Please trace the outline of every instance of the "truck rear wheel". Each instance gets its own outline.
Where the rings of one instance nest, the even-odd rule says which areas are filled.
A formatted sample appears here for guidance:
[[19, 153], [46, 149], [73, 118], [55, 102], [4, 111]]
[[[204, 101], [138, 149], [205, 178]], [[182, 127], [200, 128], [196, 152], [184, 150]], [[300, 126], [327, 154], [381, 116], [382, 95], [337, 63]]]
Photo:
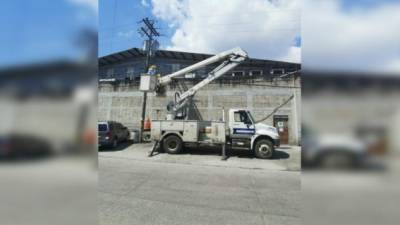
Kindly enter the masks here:
[[170, 154], [176, 154], [180, 152], [182, 148], [182, 142], [180, 138], [178, 136], [174, 135], [169, 135], [171, 136], [167, 136], [163, 141], [163, 147], [164, 151]]
[[274, 152], [274, 148], [273, 144], [270, 140], [264, 139], [262, 139], [257, 141], [255, 146], [254, 148], [255, 154], [257, 158], [265, 159], [269, 159], [273, 157]]

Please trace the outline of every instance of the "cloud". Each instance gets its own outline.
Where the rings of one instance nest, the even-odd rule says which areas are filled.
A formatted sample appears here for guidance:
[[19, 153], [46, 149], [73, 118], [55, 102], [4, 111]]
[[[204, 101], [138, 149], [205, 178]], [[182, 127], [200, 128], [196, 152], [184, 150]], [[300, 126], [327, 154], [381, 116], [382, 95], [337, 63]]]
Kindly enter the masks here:
[[130, 38], [137, 34], [134, 30], [131, 30], [127, 31], [121, 31], [117, 33], [117, 36], [125, 38]]
[[183, 21], [187, 19], [187, 16], [186, 11], [188, 8], [188, 1], [172, 0], [152, 0], [152, 7], [153, 5], [152, 13], [159, 18], [169, 23], [170, 27], [174, 27], [181, 24]]
[[339, 0], [326, 0], [322, 1], [314, 0], [304, 0], [302, 23], [302, 60], [304, 69], [318, 69], [352, 71], [379, 72], [400, 72], [400, 34], [399, 30], [400, 24], [400, 3], [389, 3], [377, 5], [373, 7], [358, 7], [354, 6], [350, 9], [343, 9]]
[[221, 0], [217, 1], [201, 0], [152, 0], [152, 11], [153, 15], [169, 24], [170, 28], [174, 29], [170, 44], [167, 49], [208, 53], [215, 53], [235, 47], [239, 46], [246, 50], [251, 57], [278, 60], [287, 60], [295, 62], [300, 62], [300, 47], [294, 47], [294, 40], [300, 36], [300, 5], [301, 1], [295, 0], [265, 1], [267, 0]]
[[95, 13], [97, 14], [98, 12], [98, 0], [67, 0], [71, 3], [79, 6], [85, 7], [89, 9]]
[[301, 47], [291, 46], [288, 52], [288, 53], [280, 58], [277, 59], [279, 60], [289, 62], [301, 62]]
[[383, 68], [381, 68], [383, 72], [394, 72], [399, 73], [400, 71], [400, 57], [396, 57], [398, 58], [391, 60], [390, 59], [388, 63], [384, 64], [385, 65], [381, 67]]
[[148, 0], [141, 0], [141, 4], [145, 7], [149, 7], [151, 5], [146, 1]]

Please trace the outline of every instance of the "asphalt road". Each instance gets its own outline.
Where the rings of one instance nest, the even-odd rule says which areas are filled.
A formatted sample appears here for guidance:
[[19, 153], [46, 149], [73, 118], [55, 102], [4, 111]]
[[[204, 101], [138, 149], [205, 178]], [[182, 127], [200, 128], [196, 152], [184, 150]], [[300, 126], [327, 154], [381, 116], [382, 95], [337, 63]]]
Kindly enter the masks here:
[[301, 223], [300, 214], [300, 173], [295, 167], [300, 149], [288, 147], [282, 151], [287, 152], [285, 157], [272, 160], [261, 160], [239, 154], [235, 154], [226, 161], [221, 161], [218, 155], [212, 154], [196, 154], [192, 152], [178, 155], [160, 154], [148, 159], [146, 153], [152, 146], [136, 144], [113, 151], [103, 151], [99, 153], [99, 183], [98, 187], [100, 224], [116, 224], [120, 225], [129, 224], [192, 225], [199, 224], [232, 225], [236, 224], [240, 225], [261, 224], [276, 225], [287, 224], [293, 225]]

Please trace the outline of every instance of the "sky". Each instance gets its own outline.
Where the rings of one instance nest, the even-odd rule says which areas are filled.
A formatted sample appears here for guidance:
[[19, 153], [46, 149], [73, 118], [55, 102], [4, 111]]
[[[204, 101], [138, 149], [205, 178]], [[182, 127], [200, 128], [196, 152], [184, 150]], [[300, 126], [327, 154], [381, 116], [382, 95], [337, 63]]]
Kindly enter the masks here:
[[[103, 56], [109, 54], [135, 47], [142, 47], [144, 39], [136, 30], [141, 26], [138, 22], [147, 17], [153, 19], [154, 19], [150, 7], [146, 7], [140, 0], [99, 0], [99, 56]], [[165, 46], [170, 44], [169, 38], [172, 34], [173, 30], [168, 28], [168, 24], [163, 21], [158, 20], [156, 27], [161, 28], [160, 32], [163, 36], [159, 37], [158, 40], [161, 45]]]
[[141, 47], [144, 39], [137, 33], [138, 21], [147, 16], [158, 21], [157, 26], [163, 35], [159, 38], [160, 48], [164, 49], [204, 53], [216, 53], [239, 46], [248, 51], [251, 57], [258, 58], [300, 62], [300, 47], [301, 43], [300, 30], [300, 1], [294, 0], [282, 0], [275, 3], [264, 0], [220, 0], [216, 1], [194, 0], [142, 0], [138, 1], [130, 0], [101, 0], [99, 6], [99, 55], [101, 56], [120, 51], [133, 47]]
[[87, 29], [99, 32], [99, 57], [134, 47], [141, 47], [144, 39], [136, 32], [139, 26], [138, 22], [145, 16], [159, 21], [156, 25], [163, 36], [159, 37], [160, 47], [164, 49], [206, 53], [215, 53], [239, 46], [247, 51], [250, 57], [295, 62], [301, 62], [306, 69], [369, 71], [383, 71], [400, 74], [400, 15], [400, 0], [394, 0], [229, 0], [98, 0], [34, 0], [3, 0], [0, 9], [0, 24], [2, 31], [0, 38], [0, 67], [14, 65], [61, 59], [75, 59], [81, 56], [84, 49], [76, 44], [81, 31]]
[[369, 0], [340, 1], [336, 0], [326, 0], [322, 1], [314, 0], [303, 0], [302, 19], [302, 61], [303, 69], [309, 70], [314, 69], [321, 69], [325, 70], [336, 71], [376, 73], [376, 72], [389, 74], [400, 75], [400, 5], [400, 1], [388, 0], [373, 1]]
[[248, 52], [250, 57], [295, 62], [301, 62], [305, 69], [340, 71], [400, 73], [400, 48], [399, 44], [400, 10], [400, 0], [280, 0], [158, 0], [100, 0], [100, 44], [99, 55], [101, 56], [133, 47], [141, 47], [143, 39], [137, 33], [138, 24], [136, 22], [145, 17], [156, 19], [161, 32], [164, 36], [159, 39], [162, 49], [207, 53], [216, 53], [239, 45]]
[[85, 29], [89, 29], [93, 31], [97, 31], [97, 15], [98, 13], [96, 0], [2, 0], [0, 10], [0, 26], [2, 30], [0, 37], [0, 67], [5, 67], [23, 64], [29, 64], [47, 61], [52, 61], [60, 59], [68, 59], [73, 60], [82, 55], [82, 48], [76, 44], [79, 38], [80, 32]]

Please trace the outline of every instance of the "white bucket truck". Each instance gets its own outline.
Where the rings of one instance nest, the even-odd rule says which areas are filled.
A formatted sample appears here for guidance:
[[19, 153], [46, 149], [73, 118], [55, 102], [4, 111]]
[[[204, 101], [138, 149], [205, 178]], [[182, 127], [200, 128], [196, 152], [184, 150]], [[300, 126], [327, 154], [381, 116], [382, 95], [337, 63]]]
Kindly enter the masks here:
[[219, 77], [232, 69], [248, 58], [247, 53], [240, 48], [236, 48], [221, 53], [166, 76], [159, 77], [148, 75], [142, 75], [140, 87], [141, 91], [159, 91], [176, 77], [181, 76], [205, 66], [220, 61], [224, 62], [211, 71], [206, 78], [181, 94], [175, 93], [175, 101], [168, 104], [167, 108], [168, 112], [166, 120], [152, 120], [151, 137], [155, 142], [151, 155], [158, 147], [170, 154], [175, 154], [180, 152], [184, 146], [222, 146], [223, 152], [223, 157], [225, 157], [225, 146], [230, 147], [232, 149], [244, 149], [253, 151], [256, 157], [266, 159], [272, 158], [274, 154], [274, 148], [280, 144], [279, 135], [275, 127], [256, 122], [248, 109], [230, 109], [226, 120], [223, 110], [223, 117], [222, 121], [189, 120], [187, 115], [188, 107], [191, 100], [197, 91]]

